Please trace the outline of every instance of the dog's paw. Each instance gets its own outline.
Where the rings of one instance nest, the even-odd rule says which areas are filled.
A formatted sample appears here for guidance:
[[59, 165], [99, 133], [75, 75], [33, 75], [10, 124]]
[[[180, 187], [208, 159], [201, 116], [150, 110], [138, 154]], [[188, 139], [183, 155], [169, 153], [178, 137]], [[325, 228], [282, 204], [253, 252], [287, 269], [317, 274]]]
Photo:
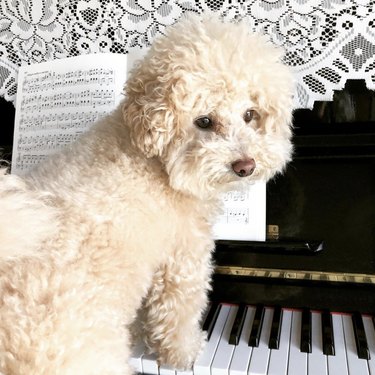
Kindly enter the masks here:
[[189, 332], [180, 340], [178, 339], [166, 348], [160, 351], [158, 361], [160, 365], [165, 364], [179, 370], [187, 370], [191, 369], [195, 361], [203, 349], [206, 344], [206, 332], [199, 331], [195, 335]]

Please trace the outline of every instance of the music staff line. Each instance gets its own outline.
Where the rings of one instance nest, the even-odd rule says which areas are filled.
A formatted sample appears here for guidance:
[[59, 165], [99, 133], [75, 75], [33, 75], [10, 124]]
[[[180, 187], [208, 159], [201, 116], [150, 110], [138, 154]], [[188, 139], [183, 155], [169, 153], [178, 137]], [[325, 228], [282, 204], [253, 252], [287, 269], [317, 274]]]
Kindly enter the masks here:
[[31, 74], [26, 74], [22, 84], [22, 88], [25, 93], [33, 93], [53, 89], [83, 85], [113, 85], [115, 78], [115, 74], [113, 69], [97, 68], [82, 70], [81, 69], [64, 73], [58, 73], [51, 71], [49, 71]]
[[40, 112], [46, 110], [60, 108], [64, 107], [87, 106], [94, 108], [98, 106], [105, 106], [109, 105], [114, 106], [115, 98], [114, 90], [100, 90], [85, 90], [77, 93], [67, 92], [57, 94], [43, 95], [42, 94], [29, 96], [22, 99], [21, 104], [21, 109], [23, 112], [36, 111]]
[[20, 135], [20, 137], [17, 146], [17, 151], [22, 152], [28, 152], [36, 150], [38, 151], [42, 150], [47, 151], [57, 150], [65, 146], [70, 144], [76, 140], [82, 133], [82, 131], [78, 131], [74, 133], [66, 133], [62, 134], [58, 133], [54, 134], [28, 135], [30, 136]]
[[34, 153], [32, 154], [18, 154], [17, 158], [16, 159], [16, 168], [22, 171], [27, 170], [45, 160], [48, 156], [48, 155], [44, 153], [42, 154], [38, 154]]
[[109, 111], [91, 111], [89, 112], [76, 112], [74, 113], [70, 112], [42, 114], [25, 116], [21, 116], [19, 123], [19, 130], [22, 132], [28, 132], [58, 130], [65, 130], [73, 128], [76, 129], [85, 129], [92, 124], [106, 115]]
[[249, 222], [249, 208], [225, 208], [223, 212], [220, 216], [218, 221], [219, 223], [234, 224], [248, 224]]

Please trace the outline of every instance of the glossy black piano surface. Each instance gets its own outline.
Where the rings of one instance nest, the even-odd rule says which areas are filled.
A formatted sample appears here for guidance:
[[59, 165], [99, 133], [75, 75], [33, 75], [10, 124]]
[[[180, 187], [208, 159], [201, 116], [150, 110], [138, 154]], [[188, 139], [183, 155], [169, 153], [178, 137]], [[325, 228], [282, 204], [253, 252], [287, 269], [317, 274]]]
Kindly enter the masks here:
[[[278, 225], [280, 237], [265, 244], [224, 241], [218, 241], [215, 258], [218, 268], [214, 277], [213, 300], [233, 302], [261, 303], [294, 307], [329, 308], [338, 311], [352, 311], [375, 312], [375, 123], [369, 107], [369, 116], [363, 121], [341, 122], [314, 117], [311, 113], [307, 116], [296, 113], [294, 134], [295, 155], [284, 174], [276, 177], [267, 184], [267, 225]], [[313, 249], [319, 244], [324, 250], [314, 252], [306, 247], [311, 244]], [[290, 246], [297, 243], [299, 247]]]

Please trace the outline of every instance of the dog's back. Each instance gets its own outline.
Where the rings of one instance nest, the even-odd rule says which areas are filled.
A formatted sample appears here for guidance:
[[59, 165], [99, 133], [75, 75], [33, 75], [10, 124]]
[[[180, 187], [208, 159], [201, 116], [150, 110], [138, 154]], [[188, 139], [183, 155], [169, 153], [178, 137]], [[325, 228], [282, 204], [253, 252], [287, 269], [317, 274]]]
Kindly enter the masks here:
[[10, 175], [5, 173], [5, 169], [0, 169], [0, 258], [4, 258], [20, 256], [36, 255], [40, 247], [41, 243], [51, 236], [56, 231], [57, 221], [57, 215], [54, 209], [47, 205], [48, 198], [48, 194], [33, 191], [28, 188], [26, 183], [19, 176]]

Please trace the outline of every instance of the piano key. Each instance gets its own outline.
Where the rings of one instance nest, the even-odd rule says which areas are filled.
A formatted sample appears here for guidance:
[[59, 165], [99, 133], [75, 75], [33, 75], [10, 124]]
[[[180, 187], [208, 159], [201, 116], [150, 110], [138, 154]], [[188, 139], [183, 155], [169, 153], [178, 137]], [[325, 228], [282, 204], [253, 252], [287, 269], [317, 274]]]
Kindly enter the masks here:
[[210, 375], [210, 367], [216, 351], [222, 332], [230, 310], [230, 307], [226, 305], [222, 305], [219, 314], [217, 318], [216, 323], [213, 328], [211, 336], [205, 347], [203, 351], [197, 359], [193, 367], [193, 371], [195, 375]]
[[[371, 317], [360, 317], [363, 324], [362, 334], [367, 338], [367, 346], [370, 356], [368, 361], [358, 358], [354, 329], [351, 317], [346, 315], [323, 313], [319, 322], [319, 313], [312, 313], [311, 324], [311, 335], [312, 354], [307, 354], [299, 351], [302, 326], [302, 312], [282, 310], [280, 340], [279, 349], [272, 349], [259, 354], [254, 354], [265, 346], [266, 339], [272, 328], [272, 323], [277, 312], [273, 314], [271, 309], [265, 309], [263, 313], [263, 321], [259, 344], [257, 350], [247, 344], [252, 328], [256, 310], [253, 306], [247, 308], [240, 338], [237, 346], [232, 346], [229, 342], [230, 333], [239, 308], [222, 305], [226, 312], [213, 327], [213, 344], [208, 341], [207, 346], [211, 349], [205, 349], [194, 365], [194, 371], [180, 371], [164, 366], [158, 366], [155, 355], [143, 354], [143, 344], [139, 343], [134, 347], [130, 362], [136, 373], [156, 375], [179, 375], [222, 374], [237, 375], [256, 374], [279, 375], [327, 374], [332, 375], [375, 375], [375, 329]], [[331, 332], [328, 336], [334, 337], [334, 355], [324, 355], [322, 342], [324, 333], [323, 322], [323, 317], [328, 315], [331, 319]], [[217, 366], [219, 359], [225, 357], [225, 366]], [[358, 313], [357, 320], [352, 319], [358, 327]], [[222, 352], [225, 347], [231, 350]], [[203, 362], [209, 363], [204, 367]], [[327, 344], [331, 346], [330, 339]], [[211, 352], [211, 357], [206, 353]], [[261, 357], [266, 360], [261, 361]], [[267, 315], [267, 323], [265, 319]]]
[[286, 375], [287, 373], [288, 362], [290, 339], [291, 329], [292, 315], [292, 311], [286, 310], [282, 312], [281, 329], [280, 333], [279, 346], [277, 350], [271, 350], [268, 370], [267, 375]]
[[351, 375], [353, 374], [358, 375], [368, 375], [368, 368], [367, 361], [358, 357], [353, 327], [352, 320], [350, 315], [343, 315], [342, 317], [343, 323], [345, 343], [345, 347], [346, 351], [348, 367], [348, 373]]
[[202, 326], [202, 330], [206, 332], [207, 332], [207, 340], [209, 340], [212, 333], [212, 330], [215, 324], [221, 308], [221, 304], [217, 302], [213, 302], [210, 306], [207, 314], [204, 320], [204, 322]]
[[243, 327], [245, 317], [246, 313], [246, 306], [243, 304], [241, 304], [238, 309], [230, 334], [229, 343], [233, 345], [238, 345], [238, 344]]
[[331, 313], [327, 310], [322, 311], [322, 331], [323, 349], [323, 353], [326, 355], [334, 355], [335, 353], [334, 341], [333, 328], [332, 317]]
[[359, 358], [368, 360], [370, 356], [367, 341], [366, 335], [361, 314], [359, 312], [355, 312], [352, 316], [352, 319], [355, 339], [358, 355]]
[[303, 309], [302, 313], [301, 332], [300, 350], [303, 352], [307, 353], [311, 353], [311, 311], [307, 309]]
[[269, 348], [272, 349], [278, 349], [279, 345], [281, 330], [282, 314], [283, 314], [282, 310], [280, 306], [276, 306], [274, 309], [270, 336], [269, 341]]
[[162, 365], [163, 366], [159, 366], [159, 375], [176, 375], [176, 370], [170, 366]]
[[160, 367], [159, 365], [159, 375], [176, 375], [176, 370], [173, 368], [169, 366], [165, 365], [161, 365]]
[[215, 355], [213, 361], [211, 365], [211, 375], [228, 375], [229, 368], [235, 346], [229, 343], [230, 335], [233, 324], [235, 320], [238, 309], [238, 306], [232, 306], [230, 309], [227, 320], [224, 327]]
[[247, 371], [253, 349], [254, 348], [248, 345], [248, 341], [255, 314], [256, 309], [252, 306], [248, 306], [246, 312], [244, 324], [238, 344], [235, 348], [229, 370], [229, 375], [247, 375]]
[[250, 335], [249, 340], [249, 346], [256, 347], [260, 344], [259, 343], [262, 327], [264, 317], [265, 309], [263, 305], [257, 305], [256, 310]]
[[328, 371], [329, 375], [348, 375], [347, 359], [345, 345], [344, 330], [343, 326], [342, 315], [333, 313], [332, 316], [332, 323], [333, 333], [335, 340], [335, 355], [327, 357], [328, 361]]
[[176, 375], [194, 375], [193, 370], [191, 369], [189, 370], [176, 370]]
[[301, 352], [300, 348], [301, 334], [302, 311], [293, 311], [292, 316], [291, 339], [289, 353], [288, 371], [288, 375], [307, 375], [307, 353]]
[[159, 375], [159, 367], [157, 363], [157, 358], [156, 354], [143, 354], [142, 359], [142, 364], [143, 372], [144, 374], [155, 375]]
[[248, 375], [266, 375], [267, 373], [270, 351], [268, 344], [269, 337], [272, 323], [272, 309], [266, 307], [264, 314], [263, 323], [260, 337], [258, 346], [254, 347], [252, 353], [248, 371]]
[[308, 356], [308, 374], [328, 375], [327, 362], [327, 356], [323, 352], [322, 328], [321, 313], [316, 312], [312, 312], [311, 317], [311, 352]]
[[139, 340], [137, 344], [132, 348], [132, 352], [129, 361], [130, 366], [133, 368], [135, 373], [143, 373], [142, 362], [142, 358], [143, 354], [145, 351], [145, 346], [142, 340]]
[[368, 342], [368, 345], [370, 353], [370, 358], [368, 362], [369, 371], [371, 375], [375, 375], [375, 332], [374, 325], [373, 325], [371, 317], [365, 316], [363, 318], [363, 322]]

